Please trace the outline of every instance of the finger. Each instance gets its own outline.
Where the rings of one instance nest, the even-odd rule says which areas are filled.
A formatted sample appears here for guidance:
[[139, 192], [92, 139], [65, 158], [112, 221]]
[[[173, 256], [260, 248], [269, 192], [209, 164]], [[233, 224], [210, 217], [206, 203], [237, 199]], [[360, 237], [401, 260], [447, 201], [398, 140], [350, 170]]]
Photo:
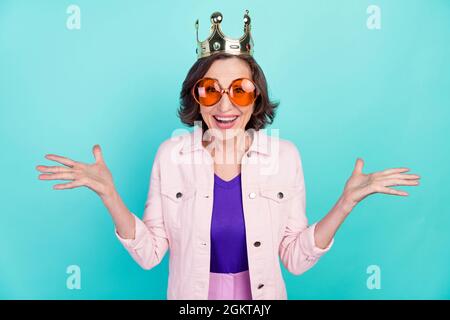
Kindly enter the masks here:
[[93, 153], [96, 160], [96, 162], [103, 162], [103, 158], [102, 153], [100, 146], [101, 145], [96, 144], [93, 148]]
[[408, 194], [407, 192], [390, 188], [385, 187], [381, 187], [378, 192], [387, 194], [394, 195], [407, 196]]
[[43, 174], [39, 175], [39, 179], [44, 180], [75, 180], [74, 174], [72, 173], [57, 173], [53, 174]]
[[419, 183], [419, 181], [413, 180], [395, 179], [386, 179], [381, 181], [384, 187], [385, 186], [399, 186], [403, 185], [408, 186], [418, 185]]
[[84, 186], [84, 183], [79, 180], [77, 180], [75, 181], [63, 184], [57, 184], [53, 186], [53, 189], [61, 190], [62, 189], [70, 189], [82, 186]]
[[36, 167], [37, 170], [41, 172], [57, 173], [64, 172], [70, 172], [71, 170], [70, 168], [58, 166], [46, 166], [40, 165]]
[[45, 157], [50, 160], [52, 160], [58, 162], [67, 166], [72, 167], [76, 164], [76, 162], [68, 158], [52, 154], [47, 154]]
[[412, 179], [410, 180], [420, 179], [420, 176], [415, 174], [391, 174], [386, 176], [385, 177], [385, 178], [394, 179]]
[[392, 168], [390, 169], [389, 169], [379, 172], [383, 175], [387, 175], [396, 173], [405, 172], [411, 170], [408, 168]]
[[364, 162], [362, 158], [357, 158], [353, 172], [353, 174], [360, 173], [362, 173], [362, 169], [363, 169]]

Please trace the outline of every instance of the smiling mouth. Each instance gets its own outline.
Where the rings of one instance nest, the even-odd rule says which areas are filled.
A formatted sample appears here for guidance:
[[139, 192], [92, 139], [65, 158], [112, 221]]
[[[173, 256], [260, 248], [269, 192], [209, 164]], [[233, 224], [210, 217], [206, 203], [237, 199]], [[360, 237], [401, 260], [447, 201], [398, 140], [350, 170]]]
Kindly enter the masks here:
[[229, 124], [236, 120], [239, 117], [237, 116], [222, 117], [218, 116], [213, 116], [216, 121], [220, 123], [227, 124]]

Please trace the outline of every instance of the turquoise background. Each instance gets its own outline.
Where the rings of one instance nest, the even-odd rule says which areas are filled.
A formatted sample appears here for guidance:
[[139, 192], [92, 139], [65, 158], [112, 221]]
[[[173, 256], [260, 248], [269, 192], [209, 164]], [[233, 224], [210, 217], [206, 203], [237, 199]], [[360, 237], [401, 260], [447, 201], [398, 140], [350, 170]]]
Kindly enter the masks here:
[[[368, 197], [356, 207], [336, 236], [334, 247], [314, 268], [300, 276], [293, 276], [283, 268], [289, 299], [450, 299], [450, 211], [448, 207], [450, 162], [449, 134], [450, 98], [450, 0], [414, 1], [169, 1], [36, 1], [0, 0], [0, 136], [2, 179], [0, 186], [0, 299], [166, 299], [169, 254], [151, 272], [140, 269], [114, 236], [112, 221], [98, 196], [88, 188], [53, 190], [52, 185], [63, 181], [39, 181], [35, 165], [56, 165], [43, 157], [49, 152], [85, 162], [93, 162], [92, 146], [97, 143], [101, 145], [118, 190], [130, 210], [142, 216], [153, 158], [159, 144], [181, 125], [176, 115], [180, 88], [189, 68], [196, 61], [194, 20], [200, 18], [200, 40], [208, 36], [210, 14], [217, 9], [224, 14], [223, 30], [232, 37], [241, 36], [243, 11], [248, 7], [252, 20], [256, 59], [266, 73], [272, 98], [281, 102], [273, 128], [279, 128], [281, 137], [295, 142], [302, 155], [307, 191], [307, 213], [311, 222], [317, 221], [330, 210], [338, 198], [358, 156], [365, 160], [364, 173], [405, 165], [422, 176], [419, 187], [396, 187], [411, 193], [408, 197], [377, 194]], [[367, 8], [371, 3], [381, 7], [381, 30], [369, 30], [366, 26]], [[67, 7], [72, 3], [81, 7], [81, 30], [66, 29]], [[81, 290], [68, 290], [66, 269], [70, 264], [81, 267]], [[369, 290], [366, 285], [368, 265], [378, 265], [381, 269], [381, 290]]]

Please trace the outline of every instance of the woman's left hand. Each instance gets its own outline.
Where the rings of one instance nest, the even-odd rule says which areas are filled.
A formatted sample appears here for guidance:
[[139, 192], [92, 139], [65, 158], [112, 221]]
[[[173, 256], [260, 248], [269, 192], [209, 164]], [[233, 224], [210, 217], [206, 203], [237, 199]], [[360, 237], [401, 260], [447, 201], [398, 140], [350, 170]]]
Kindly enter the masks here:
[[405, 174], [404, 172], [409, 171], [409, 168], [393, 168], [378, 172], [367, 174], [362, 173], [364, 162], [361, 158], [358, 158], [351, 176], [347, 181], [342, 196], [346, 204], [352, 208], [367, 196], [374, 193], [383, 193], [393, 195], [407, 196], [409, 193], [387, 187], [392, 186], [399, 186], [403, 185], [412, 186], [417, 186], [419, 183], [420, 176], [413, 174]]

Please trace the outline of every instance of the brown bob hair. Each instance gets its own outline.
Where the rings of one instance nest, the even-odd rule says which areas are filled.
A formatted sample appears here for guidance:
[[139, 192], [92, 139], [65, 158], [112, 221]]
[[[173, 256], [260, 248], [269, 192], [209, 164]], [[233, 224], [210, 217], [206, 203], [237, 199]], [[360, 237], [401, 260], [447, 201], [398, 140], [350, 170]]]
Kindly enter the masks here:
[[237, 57], [247, 62], [250, 68], [253, 80], [261, 92], [254, 103], [254, 110], [246, 126], [245, 130], [251, 129], [258, 130], [264, 128], [267, 124], [271, 124], [274, 120], [276, 108], [278, 107], [279, 102], [270, 101], [268, 94], [268, 88], [265, 76], [262, 70], [253, 57], [248, 55], [235, 55], [227, 53], [215, 53], [210, 56], [198, 59], [190, 69], [183, 83], [180, 95], [180, 106], [178, 110], [178, 116], [183, 123], [191, 127], [194, 126], [196, 121], [201, 121], [204, 133], [208, 128], [206, 124], [203, 120], [200, 111], [200, 106], [191, 95], [191, 91], [196, 82], [205, 75], [214, 61], [221, 59], [227, 59], [233, 57]]

